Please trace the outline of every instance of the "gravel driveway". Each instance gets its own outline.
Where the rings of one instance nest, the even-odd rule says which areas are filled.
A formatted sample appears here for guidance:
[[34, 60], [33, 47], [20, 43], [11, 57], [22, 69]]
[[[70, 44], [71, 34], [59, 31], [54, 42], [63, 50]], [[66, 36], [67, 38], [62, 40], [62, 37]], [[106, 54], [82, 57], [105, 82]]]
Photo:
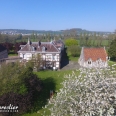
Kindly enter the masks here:
[[[69, 61], [69, 63], [63, 67], [62, 66], [61, 70], [65, 70], [78, 69], [80, 68], [80, 64], [79, 66], [78, 61]], [[62, 61], [62, 63], [63, 63], [63, 62]]]

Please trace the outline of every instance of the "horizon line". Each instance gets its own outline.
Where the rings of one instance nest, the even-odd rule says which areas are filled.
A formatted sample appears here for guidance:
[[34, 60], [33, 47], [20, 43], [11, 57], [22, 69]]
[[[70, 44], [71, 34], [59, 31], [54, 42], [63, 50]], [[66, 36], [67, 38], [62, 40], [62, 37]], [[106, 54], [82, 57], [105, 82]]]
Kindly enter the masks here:
[[[12, 28], [7, 28], [5, 29], [0, 29], [1, 30], [11, 30], [9, 29], [14, 30], [24, 30], [37, 31], [61, 31], [74, 29], [79, 29], [87, 31], [92, 31], [93, 30], [90, 30], [79, 28], [72, 28], [66, 29], [54, 30], [45, 30], [41, 29], [43, 30], [31, 29], [18, 29], [14, 28], [16, 29]], [[110, 31], [94, 31], [94, 29], [93, 32], [112, 32]]]

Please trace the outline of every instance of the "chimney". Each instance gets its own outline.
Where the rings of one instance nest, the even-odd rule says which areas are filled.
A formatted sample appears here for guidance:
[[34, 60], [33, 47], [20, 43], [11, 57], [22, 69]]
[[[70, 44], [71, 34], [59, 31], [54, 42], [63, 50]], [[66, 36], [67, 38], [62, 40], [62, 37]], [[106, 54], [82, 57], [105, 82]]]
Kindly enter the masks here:
[[31, 42], [29, 38], [28, 39], [28, 40], [27, 44], [30, 45], [31, 45]]
[[38, 49], [40, 47], [41, 43], [41, 41], [38, 41]]
[[41, 41], [38, 41], [38, 46], [40, 46], [41, 45]]
[[51, 37], [51, 42], [49, 43], [52, 43], [53, 42]]

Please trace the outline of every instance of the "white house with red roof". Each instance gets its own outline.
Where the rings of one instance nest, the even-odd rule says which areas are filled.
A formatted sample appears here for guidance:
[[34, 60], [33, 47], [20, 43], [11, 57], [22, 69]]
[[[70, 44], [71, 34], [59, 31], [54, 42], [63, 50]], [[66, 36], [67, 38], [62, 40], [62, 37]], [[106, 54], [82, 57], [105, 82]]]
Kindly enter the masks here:
[[24, 60], [27, 61], [29, 60], [34, 56], [38, 54], [40, 54], [43, 61], [45, 61], [45, 63], [40, 66], [43, 68], [48, 68], [59, 69], [60, 67], [60, 65], [62, 53], [64, 49], [64, 45], [62, 41], [61, 40], [57, 41], [45, 42], [31, 42], [28, 38], [28, 41], [26, 45], [20, 45], [21, 49], [18, 52], [19, 57], [23, 58], [22, 59], [23, 62]]
[[79, 60], [78, 61], [80, 65], [80, 66], [87, 67], [100, 67], [101, 68], [109, 66], [108, 65], [108, 59], [109, 61], [107, 53], [104, 46], [104, 48], [86, 48], [82, 47], [82, 48]]

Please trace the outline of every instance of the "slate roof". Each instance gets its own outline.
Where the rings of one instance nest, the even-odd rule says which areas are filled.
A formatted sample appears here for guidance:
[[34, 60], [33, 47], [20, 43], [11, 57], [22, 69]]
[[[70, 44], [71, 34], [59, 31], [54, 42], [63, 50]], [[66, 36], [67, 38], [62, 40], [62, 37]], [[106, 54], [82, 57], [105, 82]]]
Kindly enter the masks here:
[[41, 42], [40, 46], [38, 42], [32, 42], [31, 44], [27, 44], [21, 49], [18, 51], [33, 51], [33, 48], [35, 52], [42, 52], [43, 47], [45, 47], [45, 52], [59, 52], [59, 51], [55, 46], [53, 43], [49, 42]]
[[84, 51], [84, 57], [86, 62], [90, 57], [92, 60], [93, 61], [97, 61], [95, 60], [101, 59], [102, 61], [106, 61], [107, 60], [106, 56], [107, 58], [107, 54], [105, 49], [103, 48], [84, 48], [83, 53]]
[[0, 52], [4, 51], [5, 50], [7, 49], [3, 46], [1, 44], [0, 47]]
[[52, 42], [57, 46], [63, 46], [65, 44], [61, 41], [63, 40], [57, 40]]

